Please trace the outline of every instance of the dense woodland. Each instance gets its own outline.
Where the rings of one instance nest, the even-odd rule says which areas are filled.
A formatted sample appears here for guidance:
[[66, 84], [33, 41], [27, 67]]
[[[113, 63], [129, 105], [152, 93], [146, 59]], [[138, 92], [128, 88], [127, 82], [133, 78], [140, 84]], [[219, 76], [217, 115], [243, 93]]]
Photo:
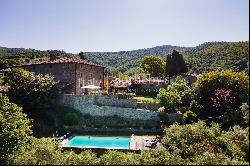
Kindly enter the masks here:
[[[209, 71], [219, 69], [232, 69], [236, 71], [249, 71], [249, 41], [246, 42], [211, 42], [205, 43], [195, 47], [182, 47], [167, 45], [150, 48], [146, 49], [142, 49], [130, 51], [110, 52], [84, 52], [85, 58], [90, 60], [94, 62], [105, 66], [110, 69], [115, 69], [118, 71], [123, 73], [129, 70], [131, 71], [140, 65], [140, 60], [144, 57], [150, 55], [159, 56], [164, 59], [166, 59], [167, 55], [171, 53], [175, 50], [181, 53], [185, 59], [188, 65], [190, 73], [201, 73], [204, 71]], [[56, 55], [73, 55], [73, 54], [58, 50], [53, 50], [41, 51], [32, 49], [16, 48], [12, 48], [0, 47], [0, 68], [9, 65], [18, 64], [27, 62], [31, 60], [40, 61], [51, 54]]]

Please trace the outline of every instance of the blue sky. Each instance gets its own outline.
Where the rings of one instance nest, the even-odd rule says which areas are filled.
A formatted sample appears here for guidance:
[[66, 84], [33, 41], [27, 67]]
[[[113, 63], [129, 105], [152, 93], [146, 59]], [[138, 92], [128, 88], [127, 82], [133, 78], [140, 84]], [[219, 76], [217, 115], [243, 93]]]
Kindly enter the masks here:
[[249, 41], [249, 0], [0, 0], [0, 46], [9, 47], [16, 47], [31, 48], [43, 50], [55, 49], [62, 50], [73, 53], [77, 53], [81, 51], [112, 51], [131, 50], [152, 47], [162, 45], [195, 46], [204, 42], [211, 41]]

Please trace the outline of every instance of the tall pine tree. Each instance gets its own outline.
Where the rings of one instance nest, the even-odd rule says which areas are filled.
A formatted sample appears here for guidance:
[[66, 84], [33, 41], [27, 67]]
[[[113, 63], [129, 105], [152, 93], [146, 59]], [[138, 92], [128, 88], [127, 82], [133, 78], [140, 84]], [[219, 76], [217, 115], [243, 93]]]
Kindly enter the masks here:
[[175, 50], [173, 50], [172, 54], [168, 55], [166, 61], [165, 73], [165, 77], [168, 77], [169, 79], [169, 85], [170, 83], [170, 79], [171, 77], [179, 75], [183, 73], [186, 73], [188, 70], [187, 66], [183, 58], [182, 54], [181, 54]]

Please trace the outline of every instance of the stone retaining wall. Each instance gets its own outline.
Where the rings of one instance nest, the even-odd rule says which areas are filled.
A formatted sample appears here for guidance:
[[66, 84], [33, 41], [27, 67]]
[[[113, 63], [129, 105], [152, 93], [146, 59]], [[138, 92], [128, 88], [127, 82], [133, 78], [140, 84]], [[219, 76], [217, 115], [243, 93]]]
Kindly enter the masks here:
[[160, 107], [160, 105], [155, 103], [137, 103], [137, 108], [149, 110], [153, 111], [157, 111]]
[[137, 105], [136, 100], [130, 99], [117, 99], [113, 97], [107, 96], [90, 96], [70, 95], [63, 95], [60, 100], [60, 104], [64, 106], [67, 106], [75, 109], [79, 111], [84, 115], [84, 114], [88, 114], [95, 117], [102, 116], [116, 116], [124, 118], [139, 120], [146, 120], [159, 121], [159, 119], [156, 112], [149, 111], [145, 110], [137, 110], [136, 107]]

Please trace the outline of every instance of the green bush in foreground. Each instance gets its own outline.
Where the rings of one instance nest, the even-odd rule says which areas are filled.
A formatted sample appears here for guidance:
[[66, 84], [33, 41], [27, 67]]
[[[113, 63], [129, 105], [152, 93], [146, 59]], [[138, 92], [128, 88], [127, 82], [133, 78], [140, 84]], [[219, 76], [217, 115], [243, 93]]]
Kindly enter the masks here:
[[110, 150], [103, 154], [100, 158], [100, 164], [103, 165], [138, 165], [140, 164], [139, 155], [134, 153], [127, 153], [116, 151], [114, 151]]
[[77, 154], [72, 151], [70, 151], [62, 152], [62, 150], [58, 145], [58, 144], [54, 139], [50, 138], [44, 138], [38, 139], [34, 138], [32, 141], [19, 149], [16, 152], [9, 156], [9, 164], [18, 165], [94, 165], [98, 164], [98, 159], [94, 153], [93, 153], [89, 150], [83, 151], [82, 153], [78, 154]]
[[169, 152], [175, 156], [180, 156], [184, 159], [188, 159], [195, 164], [196, 160], [195, 159], [196, 157], [205, 153], [210, 153], [213, 157], [217, 155], [221, 156], [225, 154], [226, 159], [231, 161], [248, 162], [249, 160], [248, 150], [249, 146], [249, 135], [248, 128], [243, 129], [238, 126], [236, 126], [232, 129], [227, 132], [221, 130], [218, 124], [214, 124], [210, 127], [206, 126], [205, 122], [199, 121], [198, 123], [185, 125], [181, 126], [176, 124], [172, 125], [170, 128], [166, 128], [164, 132], [165, 132], [163, 140], [163, 145], [166, 149]]
[[159, 148], [149, 151], [144, 151], [142, 152], [140, 158], [141, 156], [141, 164], [144, 165], [184, 165], [186, 164], [188, 160], [183, 159], [179, 156], [175, 156], [170, 153], [163, 147], [159, 147]]
[[0, 163], [5, 163], [6, 159], [7, 156], [11, 153], [16, 150], [27, 142], [30, 138], [32, 134], [31, 126], [31, 122], [22, 111], [22, 108], [18, 107], [15, 103], [10, 103], [8, 98], [0, 93]]

